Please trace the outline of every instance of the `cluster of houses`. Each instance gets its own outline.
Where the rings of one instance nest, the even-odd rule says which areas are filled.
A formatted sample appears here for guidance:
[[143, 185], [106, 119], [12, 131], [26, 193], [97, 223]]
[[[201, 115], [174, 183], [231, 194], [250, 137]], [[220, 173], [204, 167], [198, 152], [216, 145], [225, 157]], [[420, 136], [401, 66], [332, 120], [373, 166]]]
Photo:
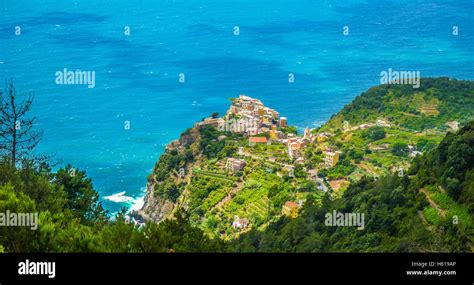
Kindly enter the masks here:
[[277, 130], [279, 126], [282, 127], [286, 127], [287, 121], [285, 117], [279, 118], [279, 113], [273, 109], [267, 107], [259, 100], [241, 94], [239, 97], [234, 99], [224, 118], [207, 118], [200, 122], [196, 123], [196, 126], [201, 126], [210, 125], [215, 127], [221, 131], [228, 131], [236, 133], [240, 133], [249, 137], [265, 133], [269, 133], [271, 138], [278, 138], [283, 137], [283, 133]]
[[301, 150], [306, 146], [316, 141], [316, 136], [315, 136], [311, 133], [309, 128], [306, 128], [303, 137], [299, 137], [292, 134], [289, 134], [286, 139], [282, 139], [281, 141], [282, 143], [287, 145], [289, 157], [297, 163], [304, 163], [304, 160], [301, 154]]
[[259, 100], [241, 94], [238, 98], [234, 99], [232, 104], [228, 110], [225, 117], [228, 121], [233, 119], [237, 121], [237, 126], [242, 128], [233, 131], [245, 133], [249, 135], [255, 135], [263, 133], [267, 133], [271, 130], [276, 130], [279, 117], [279, 113], [275, 110], [267, 107]]
[[[310, 144], [319, 143], [325, 142], [331, 135], [331, 134], [324, 132], [317, 134], [312, 134], [309, 128], [306, 128], [303, 137], [300, 137], [290, 134], [284, 139], [278, 141], [287, 145], [288, 154], [290, 158], [297, 164], [304, 164], [304, 159], [301, 150], [306, 146]], [[330, 148], [326, 148], [324, 152], [325, 156], [324, 159], [326, 167], [333, 167], [338, 163], [340, 151], [337, 151]]]
[[[303, 137], [300, 137], [293, 134], [286, 134], [277, 128], [283, 128], [288, 126], [287, 117], [279, 117], [279, 113], [273, 109], [266, 107], [260, 100], [249, 97], [245, 95], [241, 95], [234, 99], [225, 116], [221, 118], [213, 117], [204, 119], [203, 121], [196, 123], [196, 126], [205, 126], [209, 125], [214, 127], [221, 131], [228, 131], [242, 134], [248, 137], [249, 145], [252, 146], [258, 144], [268, 144], [272, 142], [277, 142], [286, 145], [289, 157], [297, 164], [304, 164], [304, 159], [302, 155], [301, 150], [306, 146], [313, 143], [320, 143], [326, 141], [331, 134], [326, 133], [312, 134], [309, 128], [305, 129]], [[334, 166], [339, 161], [339, 153], [330, 149], [326, 151], [325, 165], [328, 167]], [[227, 172], [233, 172], [240, 171], [245, 166], [245, 162], [234, 159], [229, 159], [226, 166]], [[378, 121], [377, 124], [386, 125], [384, 121]], [[267, 136], [262, 136], [259, 134], [267, 134]], [[365, 126], [358, 126], [361, 128], [367, 127]]]

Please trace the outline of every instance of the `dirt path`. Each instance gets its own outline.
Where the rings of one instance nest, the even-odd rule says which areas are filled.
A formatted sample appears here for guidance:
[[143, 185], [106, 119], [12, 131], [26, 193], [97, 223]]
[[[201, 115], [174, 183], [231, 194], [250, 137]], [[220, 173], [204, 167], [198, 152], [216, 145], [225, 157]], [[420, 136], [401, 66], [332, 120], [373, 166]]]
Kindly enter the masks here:
[[217, 208], [222, 208], [222, 207], [225, 203], [229, 201], [241, 190], [243, 186], [243, 182], [237, 182], [237, 186], [232, 189], [225, 197], [214, 206], [211, 208], [211, 212], [214, 208], [219, 207]]
[[445, 210], [439, 207], [439, 205], [434, 202], [430, 196], [430, 195], [429, 191], [425, 188], [420, 189], [420, 191], [424, 194], [428, 201], [431, 207], [435, 208], [441, 215], [443, 217], [447, 216], [446, 215]]
[[429, 224], [430, 223], [426, 220], [425, 216], [424, 216], [422, 211], [418, 211], [418, 214], [423, 223], [427, 228], [430, 232], [431, 231], [433, 230], [433, 226]]

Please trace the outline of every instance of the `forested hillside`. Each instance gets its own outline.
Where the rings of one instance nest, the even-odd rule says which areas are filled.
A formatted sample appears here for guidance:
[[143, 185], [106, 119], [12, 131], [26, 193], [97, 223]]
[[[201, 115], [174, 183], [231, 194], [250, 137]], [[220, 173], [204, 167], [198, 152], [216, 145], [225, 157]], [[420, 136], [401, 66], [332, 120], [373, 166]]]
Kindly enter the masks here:
[[421, 131], [429, 129], [447, 130], [446, 122], [456, 120], [462, 124], [474, 119], [474, 82], [445, 78], [422, 78], [420, 87], [415, 89], [408, 85], [380, 85], [371, 88], [357, 97], [323, 126], [322, 130], [333, 129], [343, 129], [343, 121], [347, 121], [352, 125], [375, 121], [381, 118], [385, 119], [396, 125], [412, 131]]

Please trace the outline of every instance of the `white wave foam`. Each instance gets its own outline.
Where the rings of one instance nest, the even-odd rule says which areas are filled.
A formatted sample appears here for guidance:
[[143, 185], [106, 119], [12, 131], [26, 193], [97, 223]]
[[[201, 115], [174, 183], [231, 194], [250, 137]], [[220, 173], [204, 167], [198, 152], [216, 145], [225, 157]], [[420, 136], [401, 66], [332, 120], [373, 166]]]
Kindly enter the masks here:
[[136, 211], [140, 210], [143, 206], [144, 204], [144, 200], [145, 196], [141, 196], [134, 199], [133, 200], [130, 207], [129, 211]]
[[121, 203], [125, 204], [128, 209], [128, 211], [127, 212], [139, 210], [143, 207], [144, 203], [146, 188], [142, 188], [141, 191], [142, 193], [138, 196], [136, 197], [126, 196], [126, 191], [124, 191], [110, 195], [111, 196], [104, 196], [103, 199], [111, 201], [117, 203]]
[[114, 202], [119, 203], [130, 203], [133, 199], [133, 197], [127, 196], [125, 195], [126, 191], [124, 191], [108, 196], [104, 196], [104, 199]]

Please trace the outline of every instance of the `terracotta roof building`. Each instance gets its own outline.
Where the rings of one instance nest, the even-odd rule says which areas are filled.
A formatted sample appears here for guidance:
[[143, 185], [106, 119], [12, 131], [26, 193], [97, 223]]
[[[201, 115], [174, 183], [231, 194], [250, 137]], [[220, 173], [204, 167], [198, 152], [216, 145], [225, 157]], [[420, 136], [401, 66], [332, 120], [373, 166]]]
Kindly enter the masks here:
[[251, 145], [254, 144], [260, 144], [258, 143], [262, 144], [262, 143], [266, 144], [268, 140], [267, 139], [266, 137], [249, 137], [249, 142]]
[[288, 201], [283, 205], [282, 210], [282, 214], [288, 216], [292, 218], [296, 218], [298, 215], [298, 210], [299, 206], [296, 202], [290, 201]]

